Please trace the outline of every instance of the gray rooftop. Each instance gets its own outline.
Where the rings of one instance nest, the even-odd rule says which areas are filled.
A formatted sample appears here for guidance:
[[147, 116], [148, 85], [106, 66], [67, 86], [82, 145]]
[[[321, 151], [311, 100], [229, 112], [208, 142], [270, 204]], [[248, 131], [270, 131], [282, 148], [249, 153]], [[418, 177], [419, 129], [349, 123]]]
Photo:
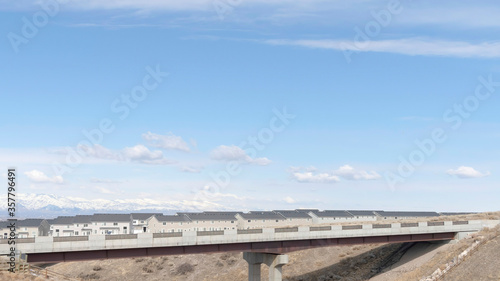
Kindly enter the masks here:
[[288, 219], [291, 218], [303, 218], [308, 219], [312, 217], [305, 212], [301, 212], [294, 210], [274, 210], [273, 212], [277, 213]]
[[132, 213], [131, 215], [133, 220], [146, 220], [150, 218], [155, 215], [164, 215], [161, 213]]
[[376, 212], [377, 211], [363, 210], [348, 210], [347, 212], [353, 215], [354, 216], [376, 216], [374, 212]]
[[24, 219], [26, 220], [21, 220], [17, 221], [16, 225], [20, 227], [39, 227], [44, 219]]
[[130, 222], [131, 220], [131, 215], [129, 214], [94, 214], [91, 219], [92, 222]]
[[312, 212], [319, 212], [319, 209], [296, 209], [296, 211], [301, 212], [307, 212], [305, 213]]
[[190, 221], [188, 217], [184, 215], [155, 215], [155, 218], [160, 222], [188, 222]]
[[0, 221], [0, 229], [7, 228], [7, 227], [10, 223], [6, 221]]
[[208, 214], [212, 214], [227, 215], [235, 215], [243, 212], [235, 211], [222, 211], [224, 212], [218, 211], [206, 211], [202, 213]]
[[461, 215], [465, 215], [476, 214], [473, 212], [441, 212], [440, 214], [444, 216], [448, 216]]
[[176, 213], [179, 215], [185, 215], [192, 221], [227, 221], [236, 220], [235, 215], [238, 213], [228, 212], [206, 212], [202, 213]]
[[60, 216], [54, 219], [48, 220], [48, 223], [51, 225], [69, 225], [73, 224], [75, 217], [71, 216]]
[[345, 211], [339, 210], [324, 210], [326, 211], [317, 212], [313, 212], [316, 216], [324, 218], [329, 217], [338, 218], [342, 218], [353, 217], [352, 215]]
[[74, 218], [73, 223], [80, 223], [84, 224], [87, 223], [91, 223], [91, 221], [92, 215], [76, 215]]
[[439, 216], [439, 214], [435, 212], [428, 212], [408, 211], [377, 211], [377, 215], [378, 214], [383, 217], [430, 217]]
[[265, 219], [272, 220], [285, 220], [285, 218], [281, 215], [277, 213], [273, 212], [266, 212], [252, 211], [246, 214], [245, 213], [241, 213], [240, 216], [245, 219], [252, 220], [252, 219], [257, 220], [267, 220]]

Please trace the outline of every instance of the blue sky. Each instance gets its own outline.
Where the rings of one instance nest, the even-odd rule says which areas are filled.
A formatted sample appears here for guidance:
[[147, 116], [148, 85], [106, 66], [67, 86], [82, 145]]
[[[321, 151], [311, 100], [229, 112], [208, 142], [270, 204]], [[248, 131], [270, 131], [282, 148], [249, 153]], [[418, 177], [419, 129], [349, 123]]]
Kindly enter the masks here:
[[[1, 84], [0, 162], [4, 169], [14, 165], [19, 171], [19, 192], [84, 198], [89, 200], [149, 198], [163, 202], [178, 201], [208, 209], [227, 208], [248, 210], [293, 208], [470, 211], [498, 210], [499, 187], [500, 77], [499, 4], [494, 1], [293, 1], [227, 0], [165, 1], [105, 1], [78, 0], [10, 1], [0, 0], [0, 61]], [[93, 132], [93, 139], [83, 132]]]

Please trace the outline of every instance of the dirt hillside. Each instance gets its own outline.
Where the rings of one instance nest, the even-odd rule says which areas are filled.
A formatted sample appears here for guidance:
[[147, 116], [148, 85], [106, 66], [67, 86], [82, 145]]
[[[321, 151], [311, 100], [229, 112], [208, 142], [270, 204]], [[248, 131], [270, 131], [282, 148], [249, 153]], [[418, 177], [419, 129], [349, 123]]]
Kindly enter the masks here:
[[[221, 254], [187, 255], [181, 256], [168, 256], [152, 258], [142, 258], [62, 263], [48, 267], [54, 271], [87, 280], [133, 281], [138, 280], [169, 280], [176, 281], [187, 280], [197, 281], [201, 280], [212, 281], [246, 281], [248, 268], [240, 253], [225, 253]], [[399, 244], [383, 245], [375, 244], [371, 245], [364, 245], [310, 249], [289, 254], [289, 264], [283, 267], [284, 279], [292, 281], [305, 280], [363, 280], [396, 250], [401, 246]], [[262, 266], [262, 276], [268, 275], [267, 266]]]

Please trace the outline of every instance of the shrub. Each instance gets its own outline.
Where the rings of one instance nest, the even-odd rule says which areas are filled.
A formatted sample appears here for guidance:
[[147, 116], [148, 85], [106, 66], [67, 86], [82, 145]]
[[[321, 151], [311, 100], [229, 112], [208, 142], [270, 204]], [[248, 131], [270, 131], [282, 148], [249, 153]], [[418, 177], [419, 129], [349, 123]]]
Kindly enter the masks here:
[[194, 271], [194, 266], [189, 263], [185, 263], [183, 264], [182, 264], [177, 268], [176, 273], [178, 275], [185, 275]]

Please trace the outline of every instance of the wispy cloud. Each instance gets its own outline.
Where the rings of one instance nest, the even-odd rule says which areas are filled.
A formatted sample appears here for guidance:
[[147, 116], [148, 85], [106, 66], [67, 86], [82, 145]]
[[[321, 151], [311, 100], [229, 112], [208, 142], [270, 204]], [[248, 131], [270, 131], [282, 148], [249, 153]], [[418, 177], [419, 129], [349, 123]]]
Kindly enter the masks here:
[[300, 183], [335, 183], [340, 181], [339, 177], [331, 174], [332, 173], [320, 173], [316, 172], [316, 168], [314, 167], [305, 168], [297, 167], [291, 167], [289, 170], [292, 179]]
[[101, 159], [121, 161], [128, 161], [142, 163], [144, 164], [161, 165], [171, 164], [175, 162], [165, 158], [162, 151], [158, 150], [153, 151], [143, 145], [139, 144], [131, 147], [126, 147], [120, 151], [114, 151], [103, 146], [99, 145], [88, 146], [86, 145], [78, 145], [77, 150], [84, 152], [87, 156], [92, 157], [97, 159]]
[[62, 176], [58, 176], [50, 177], [48, 176], [44, 173], [38, 170], [33, 170], [23, 173], [32, 181], [38, 183], [50, 183], [61, 184], [65, 181], [64, 180]]
[[187, 166], [186, 164], [186, 166], [183, 166], [179, 169], [183, 172], [192, 173], [200, 173], [202, 169], [202, 167]]
[[465, 179], [470, 178], [478, 178], [485, 177], [490, 175], [490, 172], [481, 172], [471, 167], [461, 166], [456, 169], [448, 169], [447, 174], [458, 177], [459, 178]]
[[258, 165], [263, 166], [269, 165], [272, 161], [265, 157], [259, 158], [253, 158], [246, 154], [244, 150], [238, 146], [233, 145], [231, 146], [221, 145], [216, 148], [212, 151], [210, 155], [212, 159], [222, 161], [235, 161]]
[[94, 183], [105, 184], [116, 184], [123, 183], [123, 181], [117, 180], [106, 179], [98, 178], [92, 178], [91, 177], [90, 182]]
[[371, 171], [357, 170], [352, 167], [348, 165], [344, 165], [338, 169], [333, 172], [333, 174], [341, 177], [348, 180], [373, 180], [381, 178], [381, 177], [377, 172], [373, 171]]
[[377, 172], [373, 171], [369, 171], [359, 170], [355, 169], [349, 165], [345, 165], [340, 167], [336, 170], [329, 172], [317, 172], [317, 169], [314, 167], [303, 168], [297, 167], [292, 167], [288, 170], [291, 174], [291, 177], [298, 182], [305, 183], [332, 183], [339, 182], [342, 177], [342, 179], [358, 181], [359, 180], [375, 180], [381, 178], [381, 177]]
[[438, 40], [419, 38], [408, 38], [406, 39], [380, 40], [358, 42], [350, 40], [290, 40], [275, 39], [271, 40], [264, 40], [263, 43], [273, 45], [288, 45], [319, 49], [327, 49], [339, 51], [362, 52], [376, 52], [391, 53], [415, 56], [440, 56], [470, 58], [496, 58], [500, 57], [500, 41], [491, 42], [473, 43], [458, 41], [452, 41]]
[[[102, 9], [106, 10], [113, 9], [153, 10], [184, 11], [209, 10], [214, 10], [214, 0], [191, 0], [187, 1], [169, 0], [150, 0], [146, 1], [140, 0], [110, 0], [106, 1], [96, 0], [71, 0], [71, 8], [76, 9], [91, 10]], [[256, 5], [275, 6], [306, 6], [312, 4], [319, 4], [326, 1], [322, 0], [245, 0], [244, 4], [248, 6]], [[17, 9], [36, 6], [40, 1], [34, 0], [28, 0], [10, 1], [0, 0], [0, 4], [7, 6], [9, 8], [17, 8]], [[228, 8], [238, 5], [236, 1], [223, 1], [222, 4], [228, 6]]]
[[492, 2], [493, 6], [486, 3], [481, 3], [481, 5], [475, 5], [471, 2], [467, 3], [463, 2], [453, 7], [446, 5], [439, 6], [433, 3], [432, 7], [424, 7], [408, 10], [405, 11], [405, 16], [398, 19], [398, 22], [405, 24], [426, 25], [434, 25], [432, 26], [445, 25], [452, 26], [453, 28], [460, 27], [475, 27], [479, 28], [500, 27], [500, 21], [498, 18], [498, 14], [500, 14], [500, 10], [497, 4]]
[[151, 146], [164, 149], [171, 149], [183, 151], [187, 152], [191, 151], [187, 143], [180, 136], [176, 136], [170, 132], [169, 134], [163, 135], [156, 134], [149, 132], [146, 133], [142, 135], [142, 138], [149, 142], [147, 143]]
[[158, 150], [154, 151], [149, 150], [148, 148], [143, 145], [138, 145], [131, 147], [126, 147], [122, 152], [125, 158], [129, 160], [146, 164], [161, 165], [174, 163], [172, 161], [168, 160], [163, 156], [163, 152]]

